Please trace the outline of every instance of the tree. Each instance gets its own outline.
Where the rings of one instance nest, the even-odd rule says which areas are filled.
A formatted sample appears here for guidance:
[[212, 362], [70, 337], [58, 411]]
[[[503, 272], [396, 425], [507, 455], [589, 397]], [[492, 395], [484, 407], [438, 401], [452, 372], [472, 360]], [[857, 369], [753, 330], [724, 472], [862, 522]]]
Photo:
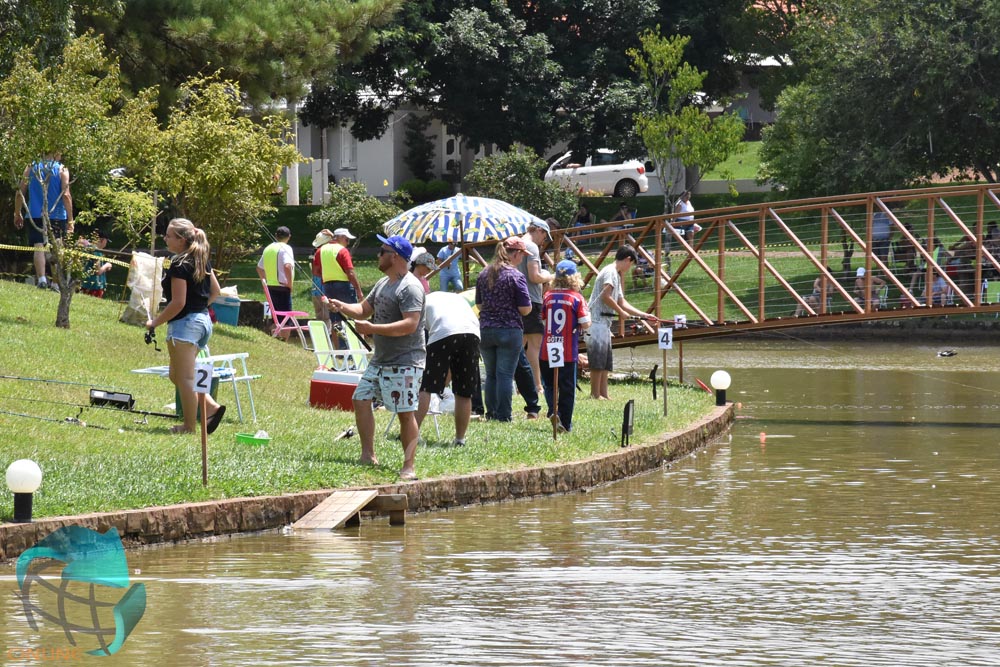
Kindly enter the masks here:
[[[131, 144], [123, 131], [122, 117], [115, 110], [123, 104], [117, 66], [104, 52], [99, 40], [93, 36], [85, 36], [69, 42], [63, 50], [59, 62], [43, 68], [31, 49], [22, 49], [16, 56], [10, 74], [0, 82], [0, 165], [9, 185], [15, 188], [27, 166], [47, 154], [60, 153], [75, 175], [74, 196], [82, 197], [113, 168]], [[51, 241], [52, 269], [61, 286], [55, 326], [69, 328], [71, 300], [82, 276], [82, 265], [76, 253], [76, 243], [71, 234], [64, 240], [53, 237], [47, 206], [43, 206], [44, 235]]]
[[164, 117], [187, 78], [219, 69], [222, 77], [237, 82], [250, 103], [256, 105], [276, 99], [299, 99], [304, 93], [304, 85], [337, 62], [354, 57], [370, 47], [373, 29], [390, 21], [402, 0], [290, 0], [207, 2], [196, 0], [131, 0], [117, 4], [117, 14], [94, 14], [77, 19], [80, 29], [92, 28], [103, 35], [109, 48], [121, 57], [123, 75], [133, 91], [157, 85], [160, 95], [157, 113]]
[[330, 201], [320, 209], [310, 214], [307, 219], [312, 226], [332, 230], [338, 227], [349, 227], [357, 237], [355, 244], [363, 237], [383, 233], [382, 225], [403, 211], [391, 203], [386, 203], [368, 194], [366, 186], [362, 183], [351, 181], [342, 181], [330, 188]]
[[676, 35], [666, 39], [654, 31], [646, 31], [640, 38], [642, 48], [628, 51], [644, 88], [646, 109], [636, 116], [637, 131], [656, 166], [655, 172], [665, 195], [665, 210], [670, 210], [672, 197], [680, 192], [679, 185], [685, 168], [697, 167], [701, 173], [709, 172], [739, 148], [745, 128], [739, 117], [730, 113], [712, 117], [701, 107], [708, 102], [700, 93], [706, 74], [683, 60], [683, 52], [691, 38]]
[[553, 181], [544, 181], [537, 175], [545, 170], [547, 164], [530, 148], [518, 147], [511, 151], [478, 160], [466, 178], [467, 194], [499, 199], [521, 208], [543, 219], [550, 217], [560, 221], [569, 221], [577, 207], [577, 197]]
[[794, 55], [809, 71], [803, 83], [779, 97], [779, 115], [762, 148], [763, 176], [805, 196], [895, 188], [926, 180], [935, 174], [974, 173], [993, 183], [1000, 177], [1000, 85], [994, 75], [1000, 65], [1000, 34], [993, 27], [1000, 18], [1000, 0], [956, 0], [884, 5], [868, 0], [852, 0], [822, 5], [823, 11], [804, 26]]
[[215, 75], [191, 79], [180, 87], [180, 99], [171, 110], [167, 127], [155, 141], [155, 149], [148, 165], [135, 165], [134, 169], [143, 176], [140, 181], [170, 196], [177, 214], [190, 219], [205, 231], [215, 251], [214, 265], [223, 271], [258, 239], [260, 219], [273, 210], [269, 200], [280, 170], [302, 159], [294, 147], [285, 142], [288, 122], [279, 116], [266, 116], [256, 123], [243, 114], [239, 85]]

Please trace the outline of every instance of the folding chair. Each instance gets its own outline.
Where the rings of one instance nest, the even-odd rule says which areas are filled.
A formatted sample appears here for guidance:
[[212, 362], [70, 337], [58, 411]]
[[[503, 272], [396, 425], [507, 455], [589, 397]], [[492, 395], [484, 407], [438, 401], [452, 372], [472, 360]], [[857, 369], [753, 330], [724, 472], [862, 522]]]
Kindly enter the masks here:
[[[1000, 303], [1000, 280], [993, 280], [988, 281], [984, 291], [985, 295], [985, 304], [993, 304]], [[1000, 317], [1000, 313], [996, 313], [995, 317]]]
[[371, 352], [364, 344], [352, 328], [342, 323], [334, 325], [339, 336], [345, 343], [348, 349], [334, 349], [331, 353], [333, 357], [333, 368], [336, 370], [352, 372], [362, 372], [368, 368]]
[[334, 349], [325, 322], [321, 320], [310, 320], [308, 323], [309, 331], [314, 353], [316, 355], [319, 368], [330, 369], [334, 367]]
[[296, 318], [308, 318], [309, 314], [302, 311], [277, 311], [274, 307], [272, 299], [267, 284], [266, 279], [261, 279], [262, 286], [269, 309], [275, 326], [272, 335], [279, 338], [282, 332], [289, 331], [294, 331], [299, 337], [304, 349], [311, 351], [313, 349], [307, 342], [303, 332], [308, 330], [308, 326], [298, 323]]

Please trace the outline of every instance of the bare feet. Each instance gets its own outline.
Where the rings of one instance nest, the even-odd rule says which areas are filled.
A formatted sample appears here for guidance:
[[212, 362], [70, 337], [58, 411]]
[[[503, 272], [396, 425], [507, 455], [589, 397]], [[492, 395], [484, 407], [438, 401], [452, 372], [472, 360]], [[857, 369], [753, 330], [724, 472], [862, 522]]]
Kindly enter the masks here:
[[414, 470], [412, 469], [403, 469], [399, 472], [399, 476], [402, 481], [414, 481], [418, 479]]
[[192, 433], [195, 431], [183, 425], [175, 425], [170, 428], [170, 434], [181, 434]]
[[369, 458], [363, 457], [359, 460], [362, 465], [368, 465], [375, 466], [379, 465], [377, 458], [373, 457]]

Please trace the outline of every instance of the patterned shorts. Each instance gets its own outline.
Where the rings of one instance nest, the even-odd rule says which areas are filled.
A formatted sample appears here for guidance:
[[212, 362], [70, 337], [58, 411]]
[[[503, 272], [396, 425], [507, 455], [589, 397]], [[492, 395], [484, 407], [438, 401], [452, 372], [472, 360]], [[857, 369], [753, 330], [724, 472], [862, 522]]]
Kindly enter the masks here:
[[417, 408], [419, 387], [422, 379], [423, 369], [415, 366], [378, 366], [370, 365], [361, 378], [353, 395], [353, 400], [362, 401], [380, 400], [389, 412], [396, 413], [416, 412]]
[[421, 391], [441, 394], [445, 389], [448, 372], [451, 371], [453, 391], [458, 397], [472, 397], [478, 385], [480, 338], [474, 334], [456, 334], [426, 346], [426, 365], [421, 384]]

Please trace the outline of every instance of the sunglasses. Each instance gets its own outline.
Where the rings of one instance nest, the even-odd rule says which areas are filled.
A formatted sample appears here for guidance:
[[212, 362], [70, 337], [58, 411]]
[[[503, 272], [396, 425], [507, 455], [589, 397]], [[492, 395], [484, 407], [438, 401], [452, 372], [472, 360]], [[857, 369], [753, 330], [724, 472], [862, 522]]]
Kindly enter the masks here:
[[384, 247], [380, 247], [378, 251], [378, 256], [381, 256], [385, 254], [390, 254], [395, 253], [395, 251], [389, 248]]

